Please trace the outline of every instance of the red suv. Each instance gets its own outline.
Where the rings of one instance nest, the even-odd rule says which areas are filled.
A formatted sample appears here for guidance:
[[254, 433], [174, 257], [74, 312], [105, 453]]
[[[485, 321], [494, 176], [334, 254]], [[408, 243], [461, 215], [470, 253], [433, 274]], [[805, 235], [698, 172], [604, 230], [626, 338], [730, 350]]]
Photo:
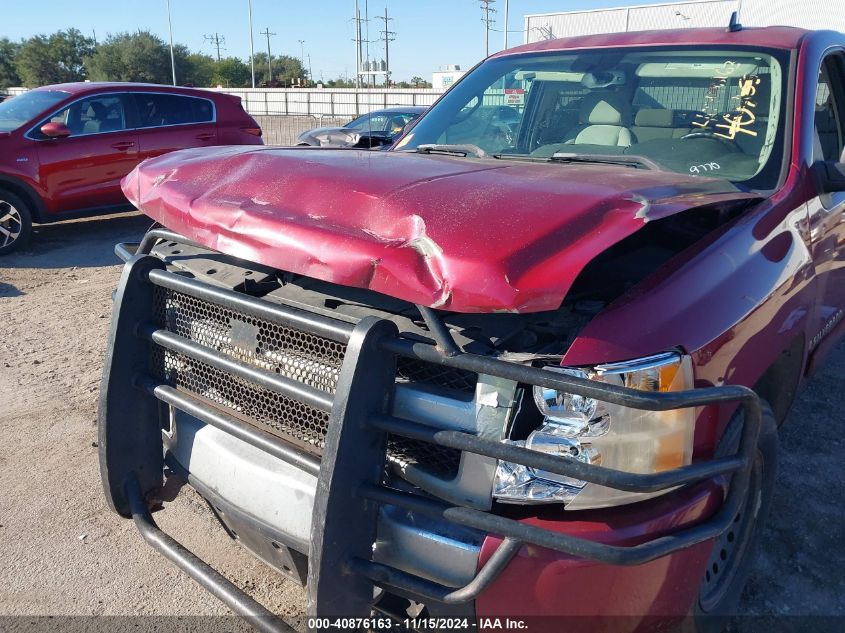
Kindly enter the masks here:
[[242, 109], [239, 98], [210, 91], [141, 84], [115, 83], [74, 83], [41, 87], [0, 103], [0, 256], [26, 244], [33, 222], [46, 223], [81, 216], [122, 211], [131, 208], [120, 188], [120, 180], [142, 160], [178, 149], [218, 145], [262, 144], [260, 126]]

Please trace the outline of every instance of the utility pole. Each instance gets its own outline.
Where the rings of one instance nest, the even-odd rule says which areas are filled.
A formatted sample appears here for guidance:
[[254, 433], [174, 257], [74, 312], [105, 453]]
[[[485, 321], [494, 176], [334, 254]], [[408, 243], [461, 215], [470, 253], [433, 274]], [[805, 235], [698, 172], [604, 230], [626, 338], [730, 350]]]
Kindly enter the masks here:
[[267, 40], [268, 66], [268, 86], [272, 79], [272, 59], [270, 45], [270, 37], [277, 34], [269, 31], [269, 27], [267, 27], [264, 32], [259, 33], [262, 35], [265, 35]]
[[[369, 23], [368, 4], [368, 0], [365, 0], [365, 14], [364, 16], [366, 33], [365, 37], [366, 47], [366, 61], [369, 68], [371, 70], [370, 64], [369, 45], [370, 41], [369, 32]], [[368, 84], [371, 88], [374, 80], [374, 75], [367, 75], [368, 80]]]
[[172, 82], [175, 87], [177, 84], [176, 79], [175, 64], [175, 60], [173, 42], [173, 36], [171, 16], [170, 7], [170, 0], [167, 0], [167, 10], [169, 31], [170, 47], [171, 66], [172, 72]]
[[385, 87], [390, 88], [390, 71], [389, 48], [390, 42], [395, 41], [396, 32], [388, 30], [388, 23], [393, 19], [388, 17], [388, 12], [386, 7], [384, 17], [379, 18], [384, 21], [384, 29], [382, 32], [382, 40], [384, 41], [385, 51]]
[[255, 73], [255, 61], [254, 40], [253, 35], [254, 31], [253, 27], [252, 10], [252, 0], [248, 0], [249, 27], [250, 33], [250, 50], [251, 54], [250, 59], [252, 86], [253, 90], [256, 86]]
[[225, 37], [222, 36], [215, 32], [213, 35], [205, 35], [204, 39], [212, 44], [212, 46], [216, 48], [216, 54], [218, 63], [221, 59], [221, 53], [220, 55], [221, 48], [225, 51]]
[[356, 86], [359, 90], [361, 87], [362, 57], [361, 16], [359, 6], [359, 1], [355, 0], [355, 15], [353, 19], [355, 26], [355, 37], [354, 39], [356, 47]]
[[480, 0], [482, 10], [483, 14], [482, 21], [485, 25], [485, 57], [489, 56], [490, 52], [489, 47], [489, 37], [491, 26], [495, 21], [491, 16], [491, 14], [497, 11], [490, 6], [497, 0]]

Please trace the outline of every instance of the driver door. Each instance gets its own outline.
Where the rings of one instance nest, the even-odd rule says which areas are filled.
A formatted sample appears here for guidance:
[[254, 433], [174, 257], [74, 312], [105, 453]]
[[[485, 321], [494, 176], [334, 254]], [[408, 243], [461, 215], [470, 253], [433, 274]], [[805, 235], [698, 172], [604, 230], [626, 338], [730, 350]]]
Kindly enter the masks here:
[[138, 164], [138, 147], [136, 131], [127, 124], [125, 95], [116, 93], [85, 96], [54, 115], [51, 120], [65, 123], [72, 133], [66, 138], [38, 138], [36, 144], [39, 161], [39, 178], [47, 193], [46, 205], [51, 212], [84, 211], [128, 203], [120, 187], [120, 181]]
[[[845, 317], [845, 192], [821, 194], [808, 202], [813, 256], [818, 287], [816, 312], [812, 327], [810, 345], [811, 352], [818, 347]], [[845, 148], [845, 53], [837, 52], [827, 56], [822, 65], [815, 97], [814, 161], [825, 160], [842, 161]]]

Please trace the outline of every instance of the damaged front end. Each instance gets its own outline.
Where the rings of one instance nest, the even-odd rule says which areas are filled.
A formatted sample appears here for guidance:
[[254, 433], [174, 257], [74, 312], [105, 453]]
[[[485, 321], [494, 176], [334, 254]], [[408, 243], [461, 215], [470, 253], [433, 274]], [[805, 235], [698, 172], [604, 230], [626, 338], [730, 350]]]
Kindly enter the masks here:
[[[741, 386], [698, 389], [656, 387], [546, 369], [558, 366], [571, 341], [604, 304], [599, 295], [585, 292], [546, 312], [470, 314], [433, 309], [363, 288], [354, 288], [225, 255], [169, 230], [153, 229], [140, 246], [118, 248], [128, 261], [118, 291], [100, 410], [101, 471], [109, 503], [121, 516], [132, 516], [147, 540], [238, 612], [266, 630], [284, 630], [284, 625], [157, 529], [147, 509], [162, 486], [165, 464], [207, 498], [230, 533], [279, 571], [307, 585], [310, 616], [367, 617], [373, 608], [398, 618], [390, 597], [413, 600], [432, 614], [472, 614], [473, 601], [496, 580], [523, 548], [538, 547], [607, 565], [640, 565], [708, 541], [729, 526], [745, 491], [760, 418], [758, 397]], [[651, 470], [614, 468], [607, 452], [604, 464], [518, 440], [560, 414], [535, 405], [533, 395], [546, 391], [629, 411], [680, 416], [695, 406], [738, 402], [746, 412], [737, 453], [700, 463], [668, 461]], [[651, 496], [684, 487], [691, 489], [720, 475], [732, 477], [721, 507], [702, 506], [675, 525], [671, 535], [618, 544], [599, 542], [518, 518], [493, 499], [504, 467], [529, 470], [547, 483], [582, 483], [618, 493]], [[491, 556], [481, 556], [491, 539], [503, 539]], [[549, 407], [562, 406], [566, 397], [551, 396]], [[591, 286], [587, 278], [573, 288]]]

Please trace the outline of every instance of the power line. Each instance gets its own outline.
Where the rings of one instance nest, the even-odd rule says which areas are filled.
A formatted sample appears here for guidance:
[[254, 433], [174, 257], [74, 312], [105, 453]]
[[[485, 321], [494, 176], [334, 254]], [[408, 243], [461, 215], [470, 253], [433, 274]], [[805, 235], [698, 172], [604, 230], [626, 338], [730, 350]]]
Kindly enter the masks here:
[[491, 26], [495, 21], [491, 16], [491, 14], [498, 12], [490, 6], [497, 0], [479, 0], [483, 14], [482, 21], [485, 25], [485, 57], [489, 56], [489, 37]]
[[267, 40], [268, 67], [268, 85], [270, 81], [271, 82], [273, 78], [272, 73], [272, 59], [270, 45], [270, 37], [276, 35], [276, 33], [270, 32], [268, 26], [264, 32], [258, 33], [261, 35], [265, 35]]
[[379, 19], [383, 20], [384, 24], [384, 29], [381, 33], [381, 40], [384, 41], [385, 53], [385, 87], [389, 89], [390, 83], [390, 70], [389, 43], [395, 41], [396, 32], [388, 30], [389, 22], [393, 20], [393, 18], [389, 18], [387, 8], [385, 8], [385, 13], [383, 17], [379, 16]]
[[220, 50], [225, 50], [225, 37], [220, 35], [216, 32], [212, 35], [204, 35], [205, 41], [209, 42], [213, 45], [211, 46], [216, 48], [216, 54], [218, 63], [221, 59]]

